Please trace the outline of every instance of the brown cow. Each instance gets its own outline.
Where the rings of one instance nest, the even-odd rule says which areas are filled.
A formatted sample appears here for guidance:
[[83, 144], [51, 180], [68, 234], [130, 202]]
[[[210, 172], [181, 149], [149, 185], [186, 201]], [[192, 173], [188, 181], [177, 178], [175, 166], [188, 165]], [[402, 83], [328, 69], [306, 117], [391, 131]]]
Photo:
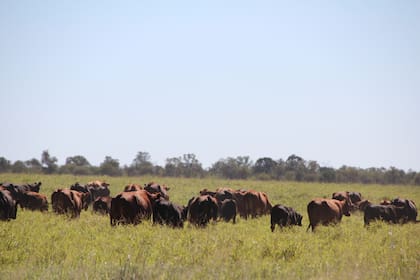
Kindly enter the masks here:
[[143, 187], [137, 184], [128, 184], [130, 185], [126, 185], [124, 189], [124, 192], [129, 192], [141, 190], [143, 189]]
[[161, 185], [157, 183], [153, 182], [151, 182], [149, 183], [144, 185], [144, 190], [145, 190], [152, 194], [156, 194], [159, 193], [161, 197], [165, 198], [163, 199], [169, 200], [168, 190], [169, 192], [170, 188], [165, 185]]
[[151, 194], [143, 189], [138, 191], [128, 192], [123, 192], [119, 194], [111, 200], [110, 217], [110, 222], [111, 226], [115, 226], [115, 225], [120, 223], [125, 224], [133, 224], [135, 225], [141, 222], [142, 219], [150, 219], [153, 212], [153, 205], [156, 199], [160, 198], [160, 194]]
[[0, 191], [0, 220], [4, 220], [8, 221], [11, 219], [16, 219], [17, 209], [17, 203], [13, 196], [11, 192], [5, 189], [1, 188]]
[[98, 197], [93, 203], [93, 211], [102, 214], [108, 214], [110, 210], [112, 197], [108, 196], [104, 197]]
[[216, 221], [218, 216], [218, 205], [216, 199], [209, 195], [201, 195], [190, 200], [187, 207], [188, 211], [187, 217], [189, 222], [197, 226], [205, 227], [210, 220]]
[[71, 217], [74, 218], [79, 217], [81, 212], [82, 208], [86, 205], [89, 194], [87, 193], [83, 193], [76, 191], [68, 189], [58, 189], [52, 193], [51, 197], [52, 207], [54, 212], [58, 214], [71, 214]]
[[341, 221], [343, 215], [350, 216], [350, 206], [347, 200], [325, 199], [320, 198], [313, 200], [308, 204], [307, 209], [308, 214], [310, 223], [307, 229], [312, 228], [312, 232], [318, 224], [327, 225], [331, 223], [337, 223]]
[[22, 208], [24, 208], [29, 209], [33, 211], [36, 210], [40, 210], [41, 212], [46, 211], [48, 211], [48, 203], [47, 198], [45, 195], [37, 193], [38, 192], [26, 191], [28, 192], [20, 193], [19, 196], [19, 202]]

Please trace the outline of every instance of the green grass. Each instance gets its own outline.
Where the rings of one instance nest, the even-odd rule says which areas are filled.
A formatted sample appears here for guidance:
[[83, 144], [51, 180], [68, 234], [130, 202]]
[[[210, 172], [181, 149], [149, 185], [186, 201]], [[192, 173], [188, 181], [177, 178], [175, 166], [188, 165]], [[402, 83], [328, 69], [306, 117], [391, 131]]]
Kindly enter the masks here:
[[343, 217], [342, 223], [336, 226], [319, 227], [315, 233], [305, 232], [308, 225], [306, 206], [313, 197], [330, 197], [334, 191], [349, 190], [360, 191], [364, 197], [376, 202], [384, 198], [403, 197], [412, 198], [418, 205], [420, 201], [420, 188], [412, 186], [399, 186], [328, 184], [264, 181], [234, 181], [214, 179], [140, 178], [119, 177], [115, 178], [1, 174], [0, 180], [21, 183], [42, 181], [41, 192], [49, 197], [53, 190], [59, 187], [67, 187], [77, 181], [84, 183], [94, 179], [102, 179], [110, 183], [112, 196], [120, 192], [127, 183], [143, 183], [153, 180], [166, 184], [172, 188], [169, 193], [172, 201], [183, 205], [202, 188], [214, 189], [220, 186], [227, 186], [265, 191], [273, 204], [280, 203], [294, 208], [303, 215], [303, 226], [270, 231], [269, 216], [249, 220], [237, 219], [237, 224], [218, 222], [203, 229], [194, 227], [186, 223], [184, 229], [174, 229], [162, 226], [153, 226], [148, 220], [137, 226], [125, 226], [111, 227], [107, 216], [96, 215], [89, 210], [82, 213], [79, 219], [73, 220], [53, 214], [18, 210], [18, 219], [8, 222], [0, 222], [0, 279], [216, 279], [420, 279], [420, 224], [392, 225], [380, 222], [374, 223], [368, 228], [364, 227], [362, 214], [357, 213], [349, 217]]

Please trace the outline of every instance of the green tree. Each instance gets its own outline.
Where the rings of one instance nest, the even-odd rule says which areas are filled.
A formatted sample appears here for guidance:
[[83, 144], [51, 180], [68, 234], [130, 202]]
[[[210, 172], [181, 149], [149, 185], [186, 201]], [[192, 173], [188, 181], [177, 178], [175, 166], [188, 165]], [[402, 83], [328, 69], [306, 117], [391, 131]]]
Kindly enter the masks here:
[[132, 163], [129, 167], [126, 167], [127, 172], [129, 176], [136, 175], [153, 174], [154, 172], [154, 167], [151, 161], [151, 157], [149, 153], [145, 152], [138, 152]]
[[122, 170], [120, 169], [119, 162], [117, 159], [113, 159], [112, 157], [108, 156], [106, 156], [103, 162], [100, 164], [99, 169], [100, 173], [103, 175], [114, 176], [118, 176], [122, 175]]
[[0, 157], [0, 173], [3, 173], [11, 171], [12, 166], [10, 161], [3, 157]]
[[75, 155], [77, 156], [67, 157], [64, 165], [60, 167], [60, 173], [79, 175], [88, 175], [93, 173], [92, 168], [93, 168], [89, 162], [84, 156], [80, 155]]
[[42, 165], [40, 161], [37, 159], [33, 158], [33, 159], [26, 161], [25, 160], [25, 164], [28, 170], [29, 171], [33, 173], [41, 173], [43, 169], [42, 170]]
[[51, 157], [47, 149], [42, 152], [41, 160], [42, 166], [43, 164], [43, 169], [45, 173], [50, 174], [57, 172], [58, 168], [58, 165], [55, 163], [58, 161], [56, 157]]
[[183, 176], [188, 177], [201, 177], [203, 174], [203, 169], [201, 164], [196, 157], [196, 155], [191, 153], [192, 154], [184, 154], [182, 158], [182, 170]]
[[28, 171], [26, 166], [24, 162], [19, 160], [14, 162], [11, 169], [13, 173], [24, 173]]
[[234, 158], [230, 157], [222, 159], [213, 164], [210, 170], [211, 174], [225, 178], [232, 179], [246, 179], [251, 175], [252, 171], [252, 162], [248, 156], [242, 156]]

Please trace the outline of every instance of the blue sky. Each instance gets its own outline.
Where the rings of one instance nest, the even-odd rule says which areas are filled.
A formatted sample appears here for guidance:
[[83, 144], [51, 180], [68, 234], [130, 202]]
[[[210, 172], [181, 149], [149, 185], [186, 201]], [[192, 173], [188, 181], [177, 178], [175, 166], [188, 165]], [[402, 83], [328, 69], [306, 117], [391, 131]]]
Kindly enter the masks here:
[[130, 164], [138, 151], [150, 152], [153, 163], [163, 165], [166, 159], [193, 152], [206, 168], [221, 158], [249, 155], [254, 161], [263, 156], [286, 159], [291, 153], [336, 168], [345, 165], [361, 167], [395, 167], [420, 171], [420, 1], [377, 1], [12, 1], [0, 1], [0, 126], [2, 133], [0, 140], [0, 155], [14, 161], [40, 157], [42, 151], [46, 149], [62, 164], [67, 156], [83, 155], [93, 164], [99, 164], [107, 155], [120, 160], [120, 164]]

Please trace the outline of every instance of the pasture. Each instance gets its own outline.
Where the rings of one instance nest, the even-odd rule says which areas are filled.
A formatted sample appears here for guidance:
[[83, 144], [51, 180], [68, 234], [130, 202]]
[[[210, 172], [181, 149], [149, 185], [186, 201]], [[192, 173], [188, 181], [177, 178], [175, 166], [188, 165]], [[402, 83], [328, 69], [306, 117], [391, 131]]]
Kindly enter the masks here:
[[265, 191], [273, 205], [279, 203], [292, 207], [303, 215], [302, 227], [294, 227], [270, 231], [270, 215], [254, 219], [245, 220], [238, 217], [236, 224], [222, 222], [212, 223], [205, 228], [197, 228], [186, 223], [183, 229], [174, 229], [164, 226], [153, 226], [149, 220], [137, 226], [110, 226], [109, 217], [96, 214], [89, 210], [83, 211], [79, 219], [70, 219], [50, 212], [44, 213], [18, 209], [17, 219], [9, 222], [0, 222], [0, 279], [218, 279], [420, 279], [420, 224], [393, 225], [381, 222], [372, 223], [368, 228], [364, 227], [362, 213], [356, 213], [349, 217], [344, 217], [341, 223], [335, 226], [318, 227], [314, 233], [305, 231], [309, 223], [306, 208], [309, 201], [316, 197], [330, 197], [333, 192], [342, 190], [359, 191], [363, 197], [377, 203], [383, 198], [408, 197], [420, 205], [420, 188], [413, 186], [397, 186], [305, 183], [266, 181], [232, 181], [207, 178], [202, 179], [111, 177], [90, 177], [1, 174], [0, 181], [19, 183], [42, 182], [40, 193], [46, 194], [49, 200], [52, 192], [58, 187], [67, 187], [76, 182], [85, 183], [94, 179], [100, 179], [110, 183], [111, 196], [120, 192], [127, 183], [145, 183], [153, 180], [169, 186], [170, 201], [184, 205], [203, 188], [213, 190], [221, 186]]

